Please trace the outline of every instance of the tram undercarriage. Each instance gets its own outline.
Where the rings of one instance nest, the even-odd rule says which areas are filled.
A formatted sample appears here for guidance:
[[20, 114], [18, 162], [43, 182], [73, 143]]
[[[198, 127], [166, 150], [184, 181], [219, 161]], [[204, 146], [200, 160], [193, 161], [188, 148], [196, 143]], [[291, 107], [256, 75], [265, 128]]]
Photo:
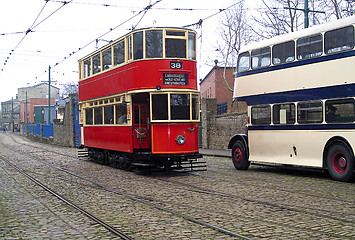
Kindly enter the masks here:
[[179, 172], [183, 172], [206, 171], [206, 162], [197, 160], [203, 156], [199, 153], [183, 154], [152, 154], [149, 152], [144, 152], [128, 153], [92, 148], [86, 148], [79, 150], [79, 157], [86, 158], [91, 161], [101, 164], [124, 170], [133, 171], [140, 174], [147, 174], [157, 172], [167, 172], [172, 171]]

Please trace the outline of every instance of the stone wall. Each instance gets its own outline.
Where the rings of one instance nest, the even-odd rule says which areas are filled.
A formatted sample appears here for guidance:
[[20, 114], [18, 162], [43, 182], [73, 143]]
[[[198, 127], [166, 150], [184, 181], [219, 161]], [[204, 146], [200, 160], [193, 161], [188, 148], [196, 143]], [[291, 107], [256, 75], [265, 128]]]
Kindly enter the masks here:
[[202, 147], [209, 149], [227, 149], [230, 138], [234, 135], [238, 133], [246, 133], [247, 116], [246, 107], [245, 103], [233, 103], [238, 105], [236, 112], [221, 115], [217, 115], [217, 103], [216, 99], [203, 99], [201, 103], [201, 107], [202, 135]]

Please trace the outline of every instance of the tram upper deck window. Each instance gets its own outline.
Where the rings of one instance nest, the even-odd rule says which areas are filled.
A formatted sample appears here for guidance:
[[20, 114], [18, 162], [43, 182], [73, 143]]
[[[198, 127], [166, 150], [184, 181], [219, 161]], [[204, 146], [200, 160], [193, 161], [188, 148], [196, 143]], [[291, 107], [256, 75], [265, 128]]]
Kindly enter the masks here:
[[90, 76], [91, 74], [91, 58], [88, 59], [84, 61], [84, 67], [83, 65], [84, 69], [83, 69], [84, 71], [84, 78]]
[[256, 69], [269, 66], [271, 63], [271, 52], [270, 47], [267, 47], [263, 48], [254, 50], [251, 52], [251, 56], [252, 68], [255, 69]]
[[269, 125], [271, 122], [271, 109], [270, 105], [265, 105], [263, 106], [253, 106], [251, 109], [251, 123], [254, 125]]
[[111, 47], [107, 49], [102, 52], [102, 58], [103, 70], [104, 70], [108, 69], [112, 67], [112, 58]]
[[195, 48], [196, 50], [195, 41], [195, 33], [191, 33], [191, 31], [188, 35], [188, 58], [190, 59], [194, 59], [195, 61], [196, 57], [196, 52]]
[[249, 52], [246, 52], [239, 54], [238, 58], [237, 67], [237, 72], [241, 72], [249, 70], [250, 66], [250, 56]]
[[354, 27], [352, 26], [342, 28], [326, 32], [324, 37], [325, 47], [325, 52], [326, 54], [330, 54], [339, 52], [349, 50], [354, 48]]
[[[167, 58], [186, 58], [186, 39], [172, 38], [167, 38], [166, 36], [165, 41], [165, 54]], [[178, 34], [183, 33], [185, 36], [185, 33], [183, 32], [166, 32], [171, 34], [168, 35], [177, 36], [181, 36], [179, 35], [171, 35], [174, 33]]]
[[168, 94], [156, 94], [152, 95], [152, 119], [155, 120], [168, 120]]
[[275, 45], [274, 45], [272, 49], [273, 63], [275, 65], [291, 62], [295, 60], [295, 42], [293, 41], [290, 41], [283, 43]]
[[307, 101], [305, 102], [299, 102], [297, 106], [297, 115], [298, 123], [321, 123], [323, 120], [322, 113], [323, 115], [323, 106], [321, 101]]
[[124, 63], [125, 59], [125, 41], [122, 41], [112, 47], [114, 48], [114, 65], [118, 65], [119, 64]]
[[296, 45], [298, 46], [296, 47], [297, 53], [297, 59], [299, 60], [311, 58], [321, 56], [323, 51], [323, 45], [322, 36], [321, 34], [317, 34], [315, 35], [309, 36], [298, 39]]
[[146, 57], [149, 58], [162, 58], [163, 56], [163, 31], [161, 30], [147, 30], [146, 33]]
[[190, 94], [170, 94], [171, 116], [171, 120], [190, 120]]
[[134, 54], [134, 58], [135, 60], [144, 58], [143, 57], [143, 32], [137, 32], [133, 34], [133, 40], [134, 44], [133, 48]]
[[95, 74], [101, 71], [101, 64], [100, 57], [100, 53], [96, 54], [98, 55], [93, 56], [92, 60], [93, 62], [93, 74]]

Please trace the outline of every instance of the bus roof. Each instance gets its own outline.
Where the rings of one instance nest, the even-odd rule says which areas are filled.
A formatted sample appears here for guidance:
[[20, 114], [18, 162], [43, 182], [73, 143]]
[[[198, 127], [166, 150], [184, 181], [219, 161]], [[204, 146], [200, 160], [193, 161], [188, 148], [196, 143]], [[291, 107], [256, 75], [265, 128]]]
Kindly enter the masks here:
[[312, 35], [317, 33], [324, 32], [330, 30], [335, 29], [353, 24], [355, 24], [355, 15], [349, 17], [330, 22], [324, 24], [316, 25], [298, 31], [285, 34], [277, 36], [258, 42], [250, 44], [240, 49], [240, 53], [248, 51], [255, 49], [258, 49], [263, 47], [270, 46], [280, 43], [306, 36]]

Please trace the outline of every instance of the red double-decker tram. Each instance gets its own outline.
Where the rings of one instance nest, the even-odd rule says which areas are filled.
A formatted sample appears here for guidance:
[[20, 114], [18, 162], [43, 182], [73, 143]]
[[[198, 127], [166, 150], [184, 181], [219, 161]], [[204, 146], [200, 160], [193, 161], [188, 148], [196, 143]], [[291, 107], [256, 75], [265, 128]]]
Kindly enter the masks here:
[[200, 158], [198, 135], [200, 116], [200, 98], [197, 88], [196, 53], [196, 35], [194, 31], [181, 28], [147, 28], [133, 31], [83, 58], [79, 60], [79, 104], [81, 131], [81, 145], [88, 149], [89, 157], [94, 161], [124, 169], [150, 169], [154, 168], [163, 169], [205, 169], [205, 165], [196, 159]]

